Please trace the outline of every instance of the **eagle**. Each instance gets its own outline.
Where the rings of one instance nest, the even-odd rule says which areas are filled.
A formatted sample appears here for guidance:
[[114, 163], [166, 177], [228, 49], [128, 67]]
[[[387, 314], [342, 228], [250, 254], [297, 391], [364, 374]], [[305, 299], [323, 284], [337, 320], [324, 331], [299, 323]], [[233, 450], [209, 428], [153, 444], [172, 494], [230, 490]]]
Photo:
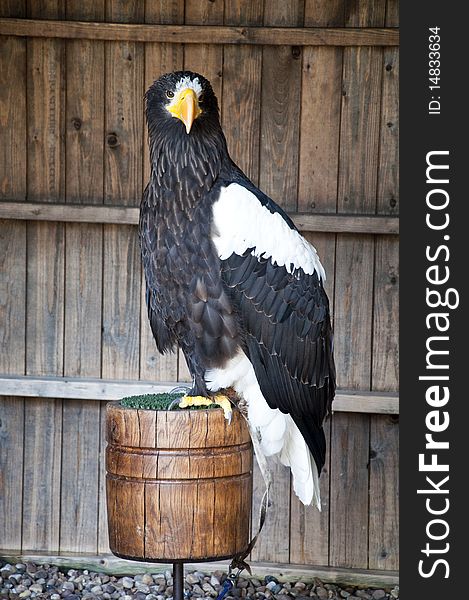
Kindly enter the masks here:
[[328, 299], [324, 289], [325, 273], [314, 247], [304, 239], [284, 210], [254, 185], [230, 157], [220, 122], [218, 103], [210, 82], [198, 73], [179, 71], [163, 75], [151, 85], [145, 95], [145, 109], [148, 128], [151, 173], [140, 206], [139, 237], [146, 284], [146, 300], [149, 320], [158, 351], [165, 353], [181, 347], [192, 378], [192, 385], [180, 406], [220, 403], [229, 419], [229, 403], [223, 390], [233, 388], [245, 405], [251, 430], [257, 437], [263, 456], [275, 456], [292, 471], [294, 492], [305, 505], [314, 504], [320, 509], [319, 476], [325, 462], [326, 442], [322, 424], [330, 411], [335, 391], [333, 340]]

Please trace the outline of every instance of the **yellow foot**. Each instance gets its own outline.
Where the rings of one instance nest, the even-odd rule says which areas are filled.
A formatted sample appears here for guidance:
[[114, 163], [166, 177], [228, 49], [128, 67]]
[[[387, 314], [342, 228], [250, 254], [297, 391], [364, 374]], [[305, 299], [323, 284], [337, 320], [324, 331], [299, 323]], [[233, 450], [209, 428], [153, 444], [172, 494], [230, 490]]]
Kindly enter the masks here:
[[232, 413], [232, 407], [231, 403], [227, 397], [221, 394], [218, 394], [212, 397], [196, 396], [184, 396], [181, 400], [179, 404], [179, 408], [186, 408], [192, 406], [209, 406], [212, 404], [217, 404], [223, 409], [225, 418], [231, 423]]

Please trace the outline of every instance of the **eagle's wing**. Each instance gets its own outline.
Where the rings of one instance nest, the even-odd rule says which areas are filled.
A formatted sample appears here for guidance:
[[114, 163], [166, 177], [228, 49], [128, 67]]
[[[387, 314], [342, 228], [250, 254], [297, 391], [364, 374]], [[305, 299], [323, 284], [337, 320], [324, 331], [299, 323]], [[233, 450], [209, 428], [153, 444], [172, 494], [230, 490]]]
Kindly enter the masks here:
[[323, 287], [324, 271], [314, 248], [300, 235], [287, 215], [274, 203], [249, 182], [232, 183], [221, 189], [220, 196], [213, 208], [213, 239], [221, 260], [223, 280], [230, 289], [246, 332], [246, 352], [252, 364], [263, 395], [271, 408], [278, 408], [285, 413], [290, 413], [308, 445], [320, 472], [325, 460], [325, 441], [322, 425], [324, 418], [329, 411], [335, 390], [335, 372], [332, 351], [332, 336], [328, 300]]

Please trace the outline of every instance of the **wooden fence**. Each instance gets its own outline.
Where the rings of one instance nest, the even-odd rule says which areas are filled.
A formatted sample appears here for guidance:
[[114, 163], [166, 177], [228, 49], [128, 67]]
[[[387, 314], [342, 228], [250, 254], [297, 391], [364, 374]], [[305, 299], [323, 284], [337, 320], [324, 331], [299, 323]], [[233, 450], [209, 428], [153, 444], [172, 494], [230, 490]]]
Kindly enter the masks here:
[[[317, 249], [328, 274], [327, 288], [333, 307], [339, 391], [334, 414], [327, 424], [328, 462], [321, 478], [323, 511], [303, 507], [291, 491], [288, 471], [275, 466], [275, 502], [252, 558], [258, 561], [393, 571], [398, 569], [398, 402], [397, 393], [398, 211], [397, 146], [398, 93], [397, 2], [393, 0], [296, 0], [274, 1], [222, 0], [186, 0], [127, 2], [123, 0], [32, 0], [3, 1], [0, 6], [0, 337], [2, 345], [0, 361], [0, 547], [18, 552], [107, 553], [108, 549], [104, 493], [103, 448], [103, 400], [188, 379], [182, 356], [158, 356], [146, 320], [136, 226], [139, 202], [149, 171], [142, 98], [146, 87], [163, 72], [184, 68], [199, 71], [210, 79], [220, 100], [222, 121], [232, 156], [258, 185], [292, 214], [296, 223]], [[262, 484], [256, 472], [254, 502], [257, 507]]]

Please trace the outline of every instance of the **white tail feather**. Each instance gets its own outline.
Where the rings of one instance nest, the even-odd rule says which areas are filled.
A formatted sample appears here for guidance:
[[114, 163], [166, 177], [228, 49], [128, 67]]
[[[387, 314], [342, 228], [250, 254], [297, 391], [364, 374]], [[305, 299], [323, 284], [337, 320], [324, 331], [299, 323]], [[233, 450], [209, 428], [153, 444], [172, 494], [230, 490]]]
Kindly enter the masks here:
[[293, 489], [303, 504], [308, 505], [314, 503], [317, 508], [321, 510], [318, 470], [304, 439], [290, 415], [283, 413], [277, 409], [271, 409], [262, 394], [251, 363], [244, 353], [240, 351], [237, 356], [230, 360], [224, 369], [214, 369], [208, 372], [206, 376], [207, 384], [210, 390], [215, 391], [221, 388], [232, 387], [248, 403], [248, 418], [252, 429], [260, 433], [261, 440], [260, 447], [265, 456], [278, 456], [281, 463], [290, 468], [293, 476]]

